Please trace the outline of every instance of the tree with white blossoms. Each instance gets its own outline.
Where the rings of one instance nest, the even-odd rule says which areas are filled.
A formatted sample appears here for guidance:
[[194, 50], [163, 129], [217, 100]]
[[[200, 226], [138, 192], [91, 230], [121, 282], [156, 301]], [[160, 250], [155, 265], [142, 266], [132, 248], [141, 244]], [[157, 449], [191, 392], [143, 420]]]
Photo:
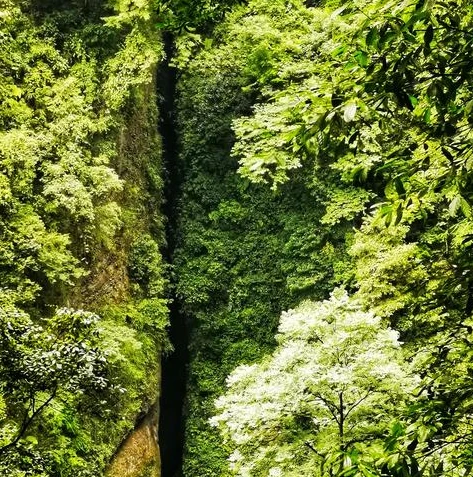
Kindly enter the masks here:
[[361, 456], [369, 449], [371, 457], [382, 451], [381, 440], [391, 422], [402, 408], [406, 398], [417, 382], [403, 359], [397, 332], [384, 326], [380, 318], [369, 312], [363, 311], [360, 303], [341, 289], [336, 289], [328, 300], [321, 302], [305, 302], [296, 308], [282, 314], [277, 339], [278, 345], [273, 354], [257, 364], [239, 366], [227, 379], [228, 391], [215, 402], [218, 413], [210, 422], [219, 428], [226, 442], [234, 451], [230, 457], [230, 468], [238, 476], [288, 476], [375, 475]]

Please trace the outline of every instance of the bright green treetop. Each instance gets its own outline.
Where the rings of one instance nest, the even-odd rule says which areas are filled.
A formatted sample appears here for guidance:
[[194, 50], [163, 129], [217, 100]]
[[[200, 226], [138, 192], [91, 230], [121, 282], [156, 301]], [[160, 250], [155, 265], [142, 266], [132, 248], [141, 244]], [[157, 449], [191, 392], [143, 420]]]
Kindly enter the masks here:
[[279, 327], [278, 346], [274, 353], [260, 363], [238, 367], [227, 379], [228, 391], [216, 403], [219, 414], [212, 419], [212, 423], [220, 428], [223, 435], [235, 450], [230, 458], [232, 467], [239, 476], [326, 475], [330, 468], [344, 466], [338, 457], [342, 454], [360, 452], [377, 442], [417, 380], [407, 372], [407, 365], [403, 362], [397, 332], [383, 326], [380, 318], [369, 312], [362, 311], [360, 304], [338, 288], [326, 302], [305, 302], [296, 309], [283, 313]]

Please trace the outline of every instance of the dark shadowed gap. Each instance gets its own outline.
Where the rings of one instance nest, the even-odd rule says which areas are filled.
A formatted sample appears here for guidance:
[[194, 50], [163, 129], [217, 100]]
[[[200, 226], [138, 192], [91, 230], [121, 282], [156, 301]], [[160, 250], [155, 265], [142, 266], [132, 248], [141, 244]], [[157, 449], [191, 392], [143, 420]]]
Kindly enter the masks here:
[[[162, 466], [162, 477], [180, 477], [182, 473], [182, 464], [184, 441], [184, 429], [183, 410], [185, 399], [186, 389], [188, 353], [188, 343], [186, 319], [180, 312], [180, 308], [173, 291], [173, 301], [170, 307], [170, 338], [175, 352], [163, 358], [160, 418], [159, 425], [159, 437]], [[173, 254], [176, 241], [178, 202], [180, 190], [180, 177], [177, 161], [177, 151], [178, 145], [174, 112], [176, 85], [176, 70], [168, 64], [173, 54], [173, 37], [169, 34], [164, 34], [166, 58], [163, 62], [158, 73], [157, 83], [158, 87], [160, 118], [159, 130], [163, 141], [163, 153], [165, 172], [165, 196], [164, 213], [167, 219], [166, 231], [167, 239], [167, 249], [165, 253], [167, 262], [172, 265]]]

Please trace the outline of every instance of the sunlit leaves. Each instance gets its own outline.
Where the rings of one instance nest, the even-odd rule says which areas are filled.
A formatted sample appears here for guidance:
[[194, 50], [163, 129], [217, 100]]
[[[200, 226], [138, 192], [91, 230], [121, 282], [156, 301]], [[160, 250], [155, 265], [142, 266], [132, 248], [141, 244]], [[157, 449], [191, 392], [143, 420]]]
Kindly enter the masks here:
[[356, 103], [352, 102], [347, 104], [346, 104], [344, 108], [343, 109], [343, 118], [346, 122], [350, 122], [354, 120], [356, 115], [357, 107]]
[[[254, 117], [250, 120], [246, 119], [238, 120], [234, 123], [237, 134], [242, 138], [235, 146], [232, 153], [241, 158], [242, 167], [240, 169], [241, 174], [254, 180], [265, 182], [269, 180], [275, 185], [285, 182], [287, 178], [287, 171], [301, 166], [300, 156], [302, 152], [293, 151], [290, 146], [292, 138], [298, 133], [297, 125], [291, 125], [291, 117], [286, 117], [280, 115], [281, 110], [287, 108], [293, 108], [294, 104], [290, 105], [284, 102], [280, 104], [276, 104], [257, 109]], [[259, 136], [264, 140], [256, 142], [252, 140], [255, 136]]]
[[283, 313], [279, 327], [278, 346], [275, 352], [260, 363], [238, 367], [227, 379], [228, 391], [215, 403], [219, 412], [212, 420], [235, 450], [229, 460], [236, 475], [249, 475], [259, 472], [263, 475], [313, 475], [328, 475], [336, 469], [341, 473], [344, 468], [349, 476], [350, 468], [356, 464], [364, 465], [358, 455], [375, 443], [386, 424], [395, 413], [394, 406], [400, 411], [402, 400], [417, 381], [408, 375], [402, 362], [396, 331], [383, 328], [380, 318], [362, 311], [358, 303], [341, 290], [336, 290], [328, 301], [316, 303], [304, 303], [294, 310]]
[[[62, 309], [55, 314], [56, 304], [92, 302], [96, 310], [107, 300], [132, 300], [125, 259], [133, 236], [155, 220], [144, 213], [160, 200], [158, 186], [147, 194], [148, 177], [160, 169], [153, 88], [155, 67], [162, 54], [162, 44], [154, 25], [156, 4], [152, 1], [117, 2], [73, 1], [65, 3], [54, 0], [17, 2], [6, 0], [0, 8], [0, 273], [1, 288], [0, 403], [6, 402], [6, 409], [0, 413], [1, 474], [22, 477], [26, 475], [62, 475], [99, 476], [124, 435], [131, 429], [142, 402], [155, 400], [158, 387], [153, 377], [145, 381], [143, 369], [157, 369], [158, 343], [163, 340], [166, 317], [162, 268], [154, 270], [154, 299], [140, 303], [140, 319], [117, 328], [132, 335], [139, 352], [122, 351], [110, 365], [103, 350], [103, 337], [98, 335], [97, 316], [87, 312]], [[110, 376], [133, 385], [129, 396], [123, 397], [123, 387], [108, 387]], [[135, 182], [125, 190], [134, 192], [125, 198], [123, 177], [132, 175]], [[112, 299], [109, 292], [119, 281], [121, 289]], [[116, 238], [121, 229], [125, 231], [118, 246]], [[124, 311], [114, 324], [124, 322]], [[156, 333], [155, 341], [147, 336]]]
[[344, 189], [334, 188], [329, 192], [326, 204], [326, 212], [320, 221], [324, 224], [334, 225], [344, 220], [351, 220], [364, 211], [366, 205], [370, 200], [372, 196], [369, 192], [361, 188], [357, 189], [352, 187], [347, 186]]
[[44, 325], [35, 325], [27, 314], [18, 309], [11, 303], [7, 294], [2, 290], [0, 316], [1, 345], [0, 360], [0, 393], [5, 397], [8, 408], [16, 426], [16, 430], [9, 441], [0, 442], [0, 453], [17, 444], [44, 410], [56, 400], [69, 399], [68, 393], [82, 393], [93, 390], [103, 390], [109, 386], [106, 367], [107, 363], [104, 353], [98, 349], [98, 333], [97, 328], [98, 316], [81, 310], [61, 309]]

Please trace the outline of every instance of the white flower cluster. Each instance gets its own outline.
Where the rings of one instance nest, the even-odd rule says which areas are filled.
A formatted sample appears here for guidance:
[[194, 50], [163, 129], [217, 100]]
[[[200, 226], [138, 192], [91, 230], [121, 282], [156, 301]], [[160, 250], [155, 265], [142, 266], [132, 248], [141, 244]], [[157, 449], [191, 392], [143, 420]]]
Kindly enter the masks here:
[[[340, 447], [344, 439], [354, 439], [389, 421], [393, 413], [416, 383], [403, 362], [397, 332], [383, 326], [380, 318], [362, 310], [360, 304], [341, 289], [336, 289], [329, 300], [321, 302], [304, 302], [297, 308], [282, 314], [278, 338], [279, 345], [273, 354], [257, 364], [240, 366], [227, 378], [228, 392], [216, 401], [217, 414], [210, 422], [219, 428], [227, 442], [236, 448], [230, 458], [231, 467], [238, 476], [263, 475], [270, 477], [284, 475], [305, 475], [301, 469], [314, 467], [306, 464], [318, 456], [305, 444], [309, 440], [321, 454]], [[340, 432], [341, 422], [345, 428]]]

